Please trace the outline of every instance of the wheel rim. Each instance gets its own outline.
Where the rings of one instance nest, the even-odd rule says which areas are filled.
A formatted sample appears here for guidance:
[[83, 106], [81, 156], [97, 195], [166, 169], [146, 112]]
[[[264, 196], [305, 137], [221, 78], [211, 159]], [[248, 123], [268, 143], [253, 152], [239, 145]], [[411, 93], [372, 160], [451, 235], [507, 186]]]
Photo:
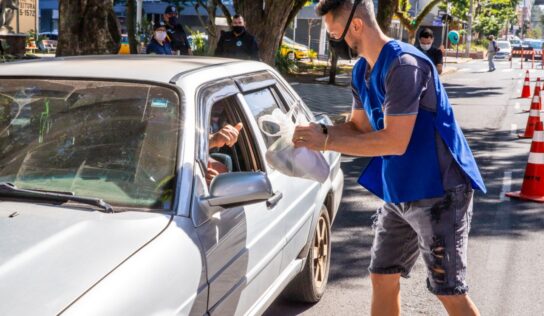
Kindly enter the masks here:
[[314, 240], [313, 251], [314, 282], [319, 289], [323, 284], [326, 280], [328, 268], [329, 260], [328, 262], [329, 233], [326, 219], [322, 215], [319, 219]]

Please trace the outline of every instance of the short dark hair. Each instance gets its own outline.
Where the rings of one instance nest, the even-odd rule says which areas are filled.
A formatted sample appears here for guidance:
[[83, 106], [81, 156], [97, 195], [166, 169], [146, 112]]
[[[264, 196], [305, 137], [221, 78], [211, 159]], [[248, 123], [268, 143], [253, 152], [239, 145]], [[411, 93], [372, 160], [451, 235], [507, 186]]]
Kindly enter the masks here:
[[343, 7], [345, 7], [347, 3], [350, 3], [350, 1], [342, 0], [321, 0], [317, 5], [315, 9], [317, 15], [319, 16], [323, 16], [330, 12], [331, 12], [334, 17], [335, 17], [342, 11]]
[[232, 16], [233, 21], [235, 19], [243, 18], [240, 14], [236, 14]]
[[419, 38], [432, 38], [434, 37], [432, 29], [426, 28], [422, 30], [419, 35]]
[[[347, 20], [352, 9], [355, 1], [349, 0], [320, 0], [315, 9], [317, 16], [323, 16], [329, 13], [331, 13], [334, 19], [341, 17], [345, 18]], [[370, 25], [377, 25], [376, 19], [374, 13], [374, 6], [372, 0], [362, 0], [355, 12], [354, 17], [359, 18], [363, 20], [365, 24]]]

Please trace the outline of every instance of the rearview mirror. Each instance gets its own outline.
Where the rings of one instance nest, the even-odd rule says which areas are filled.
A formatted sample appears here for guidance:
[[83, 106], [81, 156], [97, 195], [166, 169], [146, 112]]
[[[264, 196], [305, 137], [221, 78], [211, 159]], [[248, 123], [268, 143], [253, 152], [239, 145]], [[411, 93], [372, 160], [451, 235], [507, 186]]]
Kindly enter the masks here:
[[232, 172], [221, 174], [214, 178], [210, 185], [210, 197], [206, 198], [210, 206], [226, 206], [254, 202], [261, 202], [266, 201], [273, 196], [272, 186], [266, 174], [262, 172]]

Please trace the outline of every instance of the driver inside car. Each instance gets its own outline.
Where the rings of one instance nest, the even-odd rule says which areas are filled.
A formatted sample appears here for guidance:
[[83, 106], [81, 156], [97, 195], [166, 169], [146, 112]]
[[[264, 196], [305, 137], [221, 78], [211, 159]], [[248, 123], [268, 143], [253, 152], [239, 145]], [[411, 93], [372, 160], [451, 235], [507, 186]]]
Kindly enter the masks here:
[[[240, 122], [234, 126], [227, 124], [220, 129], [216, 132], [209, 135], [209, 146], [210, 150], [218, 148], [225, 146], [231, 147], [235, 145], [238, 140], [239, 134], [243, 127], [243, 124]], [[209, 156], [208, 161], [206, 179], [208, 186], [213, 179], [220, 174], [223, 173], [229, 172], [229, 168], [223, 163]], [[214, 118], [212, 118], [212, 123], [215, 122]], [[212, 129], [214, 126], [212, 124]]]

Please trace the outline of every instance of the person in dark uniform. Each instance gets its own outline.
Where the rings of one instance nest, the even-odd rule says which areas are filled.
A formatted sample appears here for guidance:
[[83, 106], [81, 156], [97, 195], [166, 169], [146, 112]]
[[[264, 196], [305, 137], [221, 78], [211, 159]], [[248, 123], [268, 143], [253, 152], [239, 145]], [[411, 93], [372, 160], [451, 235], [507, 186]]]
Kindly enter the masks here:
[[436, 67], [439, 74], [441, 74], [443, 70], [443, 54], [441, 50], [433, 46], [434, 37], [433, 32], [430, 28], [425, 28], [420, 32], [419, 37], [419, 44], [417, 47], [429, 57]]
[[246, 31], [244, 18], [240, 15], [234, 15], [232, 22], [232, 31], [228, 32], [222, 32], [215, 52], [215, 56], [231, 58], [244, 59], [259, 60], [258, 44], [257, 43], [254, 36], [250, 34]]
[[166, 40], [167, 35], [166, 30], [166, 26], [161, 22], [154, 24], [154, 32], [153, 37], [147, 47], [146, 52], [148, 54], [169, 55], [173, 55], [172, 50], [170, 44]]
[[192, 51], [185, 31], [178, 16], [177, 10], [175, 6], [167, 6], [164, 13], [163, 17], [163, 21], [166, 26], [167, 32], [167, 40], [170, 44], [175, 55], [192, 55]]

